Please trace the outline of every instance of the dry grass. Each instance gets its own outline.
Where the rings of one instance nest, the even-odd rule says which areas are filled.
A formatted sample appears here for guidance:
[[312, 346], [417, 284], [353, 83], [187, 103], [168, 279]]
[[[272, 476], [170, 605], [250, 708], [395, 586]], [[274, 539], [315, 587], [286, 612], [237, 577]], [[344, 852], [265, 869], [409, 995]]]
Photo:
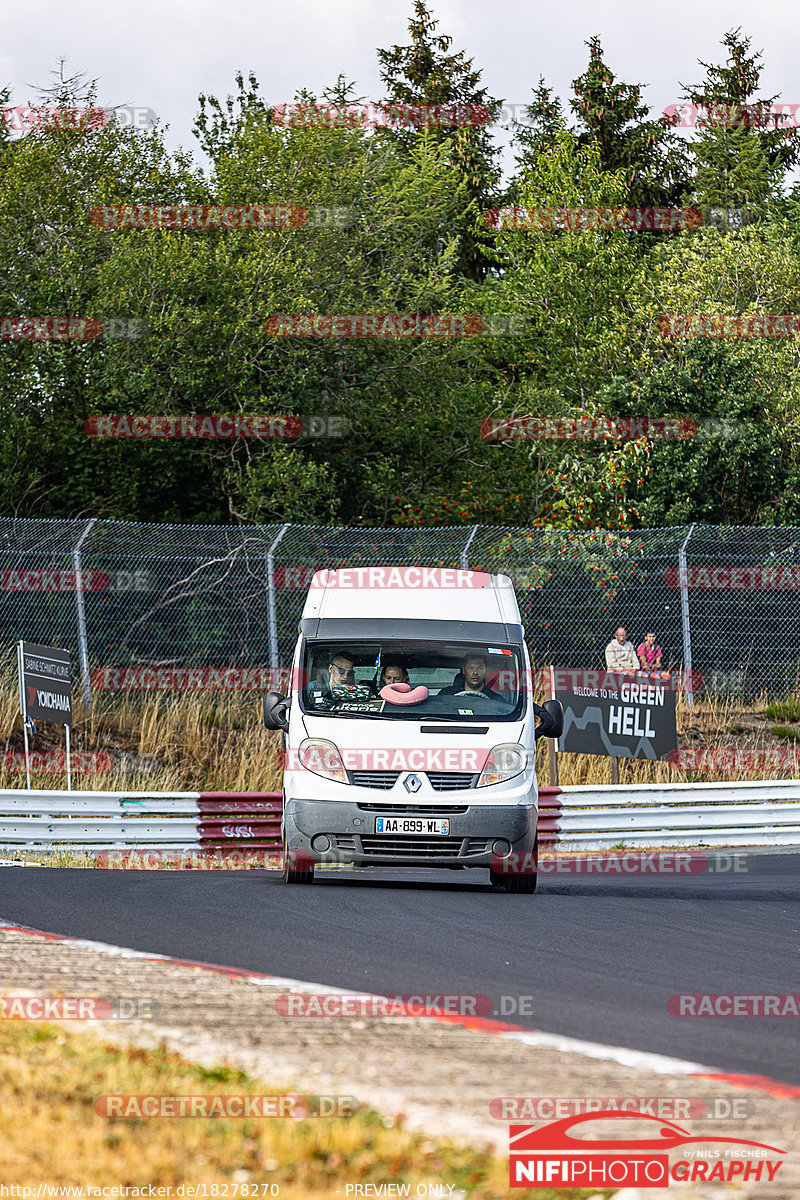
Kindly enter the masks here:
[[[413, 1196], [419, 1183], [453, 1185], [452, 1197], [493, 1200], [518, 1194], [508, 1187], [508, 1165], [485, 1148], [462, 1149], [447, 1141], [405, 1131], [401, 1113], [388, 1119], [368, 1109], [336, 1119], [168, 1118], [128, 1119], [99, 1116], [94, 1101], [103, 1095], [260, 1095], [291, 1093], [291, 1088], [262, 1087], [238, 1070], [223, 1066], [210, 1070], [190, 1063], [174, 1052], [116, 1045], [53, 1025], [6, 1022], [0, 1023], [0, 1106], [4, 1114], [0, 1156], [0, 1177], [5, 1185], [146, 1186], [151, 1184], [173, 1188], [182, 1183], [215, 1185], [228, 1185], [228, 1197], [241, 1195], [246, 1182], [249, 1196], [268, 1196], [275, 1184], [283, 1200], [342, 1195], [346, 1184], [408, 1183]], [[535, 1200], [576, 1200], [589, 1192], [525, 1190]]]
[[[280, 735], [263, 728], [260, 693], [255, 691], [215, 694], [205, 693], [97, 694], [91, 715], [77, 707], [72, 736], [72, 752], [105, 752], [111, 756], [111, 769], [101, 773], [75, 772], [72, 788], [92, 790], [185, 790], [268, 791], [281, 789], [281, 772], [278, 762]], [[23, 751], [23, 741], [16, 689], [9, 689], [0, 695], [0, 715], [5, 741], [0, 750]], [[64, 748], [64, 733], [61, 727], [46, 723], [38, 726], [34, 750], [62, 752]], [[5, 753], [0, 758], [0, 788], [25, 787], [25, 771], [9, 769]], [[52, 788], [65, 786], [63, 774], [36, 772], [31, 779], [34, 787]]]
[[[78, 706], [73, 733], [73, 751], [108, 752], [114, 765], [108, 773], [76, 773], [72, 786], [83, 789], [269, 791], [281, 788], [280, 735], [264, 729], [261, 718], [261, 697], [258, 692], [198, 693], [156, 693], [98, 694], [92, 714], [84, 714]], [[767, 707], [767, 697], [744, 705], [729, 698], [705, 698], [690, 707], [680, 692], [677, 697], [678, 746], [685, 749], [763, 749], [796, 747], [800, 728], [777, 734], [774, 722], [775, 706]], [[652, 783], [793, 777], [792, 769], [767, 763], [734, 772], [685, 772], [663, 761], [619, 760], [620, 783]], [[23, 744], [16, 688], [0, 691], [0, 788], [25, 787], [24, 771], [10, 770], [3, 750], [21, 752]], [[562, 786], [609, 783], [609, 761], [601, 756], [564, 754], [559, 756], [559, 780]], [[60, 726], [45, 723], [39, 727], [34, 748], [38, 751], [64, 751], [64, 734]], [[33, 787], [65, 787], [63, 773], [36, 773]], [[549, 780], [546, 743], [543, 739], [538, 748], [538, 769], [541, 782]], [[789, 697], [780, 712], [796, 713], [800, 700]]]

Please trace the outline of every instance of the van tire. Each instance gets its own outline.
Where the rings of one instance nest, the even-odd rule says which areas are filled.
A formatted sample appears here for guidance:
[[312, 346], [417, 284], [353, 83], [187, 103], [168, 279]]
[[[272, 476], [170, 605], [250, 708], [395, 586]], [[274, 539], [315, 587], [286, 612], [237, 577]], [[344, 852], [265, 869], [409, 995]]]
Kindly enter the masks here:
[[490, 883], [512, 894], [533, 894], [537, 889], [538, 876], [536, 874], [512, 877], [490, 870]]
[[[532, 894], [536, 892], [538, 880], [538, 871], [531, 873], [512, 875], [494, 871], [490, 869], [490, 883], [505, 890], [508, 894]], [[538, 831], [536, 832], [532, 854], [535, 862], [537, 861], [538, 853]]]
[[538, 874], [532, 874], [530, 875], [521, 875], [514, 877], [505, 879], [505, 889], [507, 893], [516, 894], [532, 894], [537, 890]]
[[283, 882], [287, 884], [310, 884], [314, 882], [314, 870], [313, 865], [310, 869], [304, 870], [295, 870], [284, 866], [283, 875]]
[[283, 882], [287, 884], [310, 884], [314, 882], [314, 863], [310, 854], [304, 851], [294, 851], [289, 849], [284, 840], [283, 847]]

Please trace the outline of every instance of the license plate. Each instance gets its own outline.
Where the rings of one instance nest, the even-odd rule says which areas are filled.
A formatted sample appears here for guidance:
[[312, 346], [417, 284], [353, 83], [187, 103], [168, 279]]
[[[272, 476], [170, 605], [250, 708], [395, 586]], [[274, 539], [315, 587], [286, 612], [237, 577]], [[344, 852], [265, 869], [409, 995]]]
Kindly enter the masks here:
[[375, 834], [424, 835], [433, 835], [448, 836], [450, 832], [450, 819], [413, 818], [405, 817], [376, 817]]

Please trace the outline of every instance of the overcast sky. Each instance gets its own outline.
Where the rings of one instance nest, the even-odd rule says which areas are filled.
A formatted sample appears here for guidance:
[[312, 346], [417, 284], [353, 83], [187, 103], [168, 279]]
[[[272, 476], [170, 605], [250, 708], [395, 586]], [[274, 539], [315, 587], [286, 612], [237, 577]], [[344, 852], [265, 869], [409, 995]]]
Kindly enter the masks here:
[[[168, 124], [167, 145], [195, 150], [191, 127], [200, 91], [223, 97], [235, 90], [235, 71], [256, 72], [264, 98], [272, 103], [289, 101], [302, 86], [318, 93], [341, 73], [356, 81], [360, 94], [374, 100], [382, 96], [375, 47], [407, 42], [411, 0], [384, 6], [368, 0], [140, 0], [135, 4], [116, 4], [103, 0], [75, 0], [63, 5], [41, 0], [15, 5], [5, 2], [3, 51], [0, 55], [0, 83], [12, 87], [12, 104], [29, 103], [39, 85], [47, 85], [60, 57], [66, 57], [68, 73], [83, 71], [99, 80], [102, 105], [132, 104], [155, 110], [161, 122]], [[540, 0], [430, 0], [441, 31], [453, 36], [455, 49], [465, 49], [479, 67], [490, 93], [516, 104], [526, 103], [541, 74], [560, 97], [568, 96], [570, 81], [585, 69], [589, 54], [583, 42], [596, 33], [603, 41], [605, 60], [619, 79], [645, 85], [644, 98], [655, 111], [679, 100], [679, 83], [699, 83], [703, 73], [696, 60], [721, 62], [720, 40], [726, 31], [739, 26], [763, 54], [762, 95], [780, 94], [786, 103], [800, 103], [797, 53], [800, 30], [797, 5], [785, 0], [763, 0], [758, 4], [732, 0], [673, 0], [669, 3], [577, 0], [545, 3]]]

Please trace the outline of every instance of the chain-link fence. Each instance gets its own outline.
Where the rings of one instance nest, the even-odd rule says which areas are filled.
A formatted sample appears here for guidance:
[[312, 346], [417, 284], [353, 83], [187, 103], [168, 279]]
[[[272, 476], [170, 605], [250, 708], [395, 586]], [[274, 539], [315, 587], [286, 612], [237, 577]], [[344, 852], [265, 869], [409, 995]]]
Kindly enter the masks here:
[[279, 668], [289, 667], [306, 590], [315, 569], [375, 565], [413, 565], [481, 569], [509, 574], [515, 584], [533, 663], [595, 669], [604, 666], [604, 648], [620, 623], [637, 646], [648, 629], [655, 630], [665, 666], [700, 672], [704, 692], [782, 695], [797, 688], [800, 669], [800, 528], [689, 526], [637, 531], [576, 531], [490, 527], [367, 529], [285, 525], [253, 526], [150, 525], [98, 520], [39, 520], [0, 518], [0, 640], [9, 674], [13, 671], [13, 645], [20, 639], [70, 648], [84, 693], [156, 688], [267, 688]]

